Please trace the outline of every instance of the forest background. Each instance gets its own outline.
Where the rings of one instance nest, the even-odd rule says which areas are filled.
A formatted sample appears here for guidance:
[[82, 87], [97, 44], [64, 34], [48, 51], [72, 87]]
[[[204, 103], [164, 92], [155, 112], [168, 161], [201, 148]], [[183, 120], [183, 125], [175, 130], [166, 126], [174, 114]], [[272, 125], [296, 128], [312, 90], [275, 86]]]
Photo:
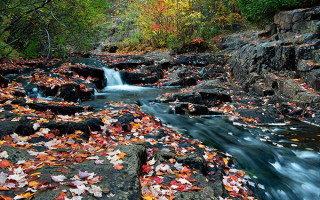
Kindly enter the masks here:
[[226, 34], [270, 23], [274, 14], [282, 10], [314, 6], [320, 4], [317, 0], [1, 0], [0, 5], [0, 59], [16, 59], [20, 57], [31, 58], [45, 56], [46, 58], [53, 57], [65, 57], [74, 52], [85, 52], [91, 50], [98, 42], [117, 43], [121, 50], [130, 51], [140, 51], [167, 48], [177, 52], [209, 50], [214, 50], [221, 34]]

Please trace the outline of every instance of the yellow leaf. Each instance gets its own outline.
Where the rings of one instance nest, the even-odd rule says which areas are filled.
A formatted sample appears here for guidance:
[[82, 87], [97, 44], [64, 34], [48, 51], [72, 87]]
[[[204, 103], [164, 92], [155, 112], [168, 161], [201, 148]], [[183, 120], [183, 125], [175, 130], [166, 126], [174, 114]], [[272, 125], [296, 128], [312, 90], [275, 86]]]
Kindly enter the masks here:
[[26, 199], [32, 196], [32, 195], [34, 195], [29, 192], [26, 193], [18, 195]]
[[228, 164], [228, 160], [225, 158], [223, 158], [223, 160], [226, 166]]
[[40, 183], [36, 181], [31, 181], [33, 182], [29, 182], [29, 186], [34, 187], [40, 186], [39, 185]]
[[291, 141], [299, 141], [299, 139], [291, 139]]
[[145, 193], [142, 197], [144, 198], [142, 199], [149, 200], [155, 200], [156, 198], [150, 193], [146, 194]]

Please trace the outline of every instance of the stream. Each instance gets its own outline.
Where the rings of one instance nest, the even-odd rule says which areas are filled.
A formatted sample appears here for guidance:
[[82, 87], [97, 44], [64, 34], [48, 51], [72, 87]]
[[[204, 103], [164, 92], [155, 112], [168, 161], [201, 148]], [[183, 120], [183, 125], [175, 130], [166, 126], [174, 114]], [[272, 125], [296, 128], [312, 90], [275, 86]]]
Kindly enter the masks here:
[[[183, 115], [175, 115], [169, 105], [154, 103], [151, 100], [164, 93], [178, 91], [178, 88], [155, 88], [125, 85], [121, 80], [119, 73], [112, 69], [108, 69], [99, 62], [89, 58], [89, 60], [78, 60], [74, 62], [83, 62], [88, 65], [92, 65], [103, 68], [109, 82], [107, 87], [101, 92], [96, 92], [94, 97], [88, 101], [81, 104], [93, 106], [98, 109], [102, 109], [106, 106], [105, 102], [113, 101], [116, 102], [133, 103], [140, 102], [142, 111], [155, 116], [162, 120], [163, 124], [178, 131], [188, 137], [199, 139], [207, 145], [228, 153], [234, 156], [235, 160], [235, 167], [244, 170], [252, 179], [252, 189], [256, 194], [259, 199], [274, 200], [313, 200], [320, 199], [320, 157], [319, 140], [320, 128], [299, 122], [291, 123], [288, 125], [274, 125], [264, 126], [257, 128], [250, 128], [226, 116], [200, 117], [195, 117], [191, 118]], [[287, 136], [295, 135], [296, 141], [289, 140]]]

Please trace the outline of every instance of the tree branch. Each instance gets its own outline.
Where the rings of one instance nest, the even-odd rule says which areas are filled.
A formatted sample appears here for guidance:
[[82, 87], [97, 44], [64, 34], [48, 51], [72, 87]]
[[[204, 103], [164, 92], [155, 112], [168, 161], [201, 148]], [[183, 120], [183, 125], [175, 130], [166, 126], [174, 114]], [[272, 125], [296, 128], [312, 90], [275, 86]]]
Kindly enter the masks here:
[[48, 61], [48, 59], [50, 55], [51, 50], [51, 46], [50, 35], [47, 29], [48, 28], [44, 28], [47, 34], [48, 40], [48, 52], [44, 65], [46, 65]]
[[12, 44], [19, 40], [21, 38], [18, 38], [13, 41], [1, 47], [0, 46], [0, 50], [3, 49]]

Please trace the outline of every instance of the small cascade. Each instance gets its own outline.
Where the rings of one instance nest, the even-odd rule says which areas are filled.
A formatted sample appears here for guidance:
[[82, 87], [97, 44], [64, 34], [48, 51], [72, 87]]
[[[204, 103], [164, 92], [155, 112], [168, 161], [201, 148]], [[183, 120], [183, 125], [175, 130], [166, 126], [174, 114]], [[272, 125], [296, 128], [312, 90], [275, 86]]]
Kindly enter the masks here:
[[103, 69], [105, 73], [105, 75], [107, 79], [107, 87], [111, 86], [115, 86], [124, 85], [123, 83], [119, 72], [113, 69], [105, 67], [103, 67]]

